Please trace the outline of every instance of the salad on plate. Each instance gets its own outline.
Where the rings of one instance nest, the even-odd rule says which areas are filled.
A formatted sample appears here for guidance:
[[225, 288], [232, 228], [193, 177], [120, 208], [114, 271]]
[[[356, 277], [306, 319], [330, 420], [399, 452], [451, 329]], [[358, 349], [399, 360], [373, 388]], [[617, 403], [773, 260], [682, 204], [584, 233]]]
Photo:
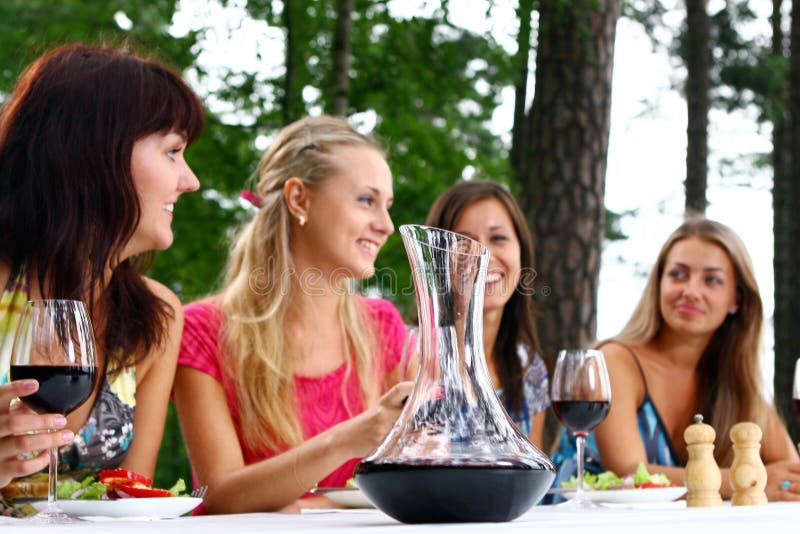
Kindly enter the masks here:
[[57, 495], [59, 499], [102, 500], [111, 500], [129, 498], [157, 498], [186, 496], [186, 485], [183, 479], [179, 479], [170, 489], [152, 488], [152, 479], [132, 471], [121, 469], [112, 469], [99, 472], [98, 477], [88, 476], [79, 481], [70, 479], [58, 482]]
[[[59, 506], [68, 514], [79, 517], [95, 516], [112, 517], [144, 516], [159, 518], [174, 518], [189, 512], [202, 503], [202, 498], [192, 496], [186, 493], [186, 483], [180, 478], [170, 489], [154, 488], [150, 478], [132, 471], [121, 469], [102, 470], [97, 476], [87, 476], [79, 480], [67, 479], [58, 482], [57, 491]], [[19, 511], [24, 515], [31, 515], [46, 506], [47, 500], [35, 500], [20, 504]]]
[[[645, 465], [641, 462], [635, 472], [621, 477], [612, 471], [606, 471], [599, 474], [585, 473], [584, 480], [585, 497], [589, 500], [600, 503], [617, 503], [621, 504], [669, 502], [681, 498], [686, 492], [686, 488], [682, 486], [677, 486], [662, 473], [649, 473]], [[577, 487], [577, 479], [573, 477], [554, 492], [561, 494], [566, 498], [571, 498], [574, 494]]]
[[[584, 489], [589, 491], [600, 490], [645, 489], [652, 489], [670, 487], [675, 486], [664, 473], [649, 473], [644, 463], [639, 463], [636, 471], [623, 477], [618, 476], [617, 474], [610, 470], [597, 474], [585, 473], [584, 478]], [[562, 483], [562, 488], [572, 490], [577, 489], [577, 478], [573, 475], [567, 482]]]

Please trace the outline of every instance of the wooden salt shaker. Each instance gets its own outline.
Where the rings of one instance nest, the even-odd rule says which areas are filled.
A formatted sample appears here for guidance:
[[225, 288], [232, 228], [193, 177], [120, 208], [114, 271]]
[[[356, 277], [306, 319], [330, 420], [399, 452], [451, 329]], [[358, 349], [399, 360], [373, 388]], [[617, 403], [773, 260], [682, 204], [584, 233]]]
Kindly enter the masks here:
[[694, 424], [688, 426], [684, 433], [684, 438], [687, 445], [688, 459], [686, 467], [687, 507], [710, 507], [722, 505], [722, 500], [719, 492], [722, 480], [720, 470], [713, 456], [715, 431], [710, 425], [704, 424], [702, 415], [698, 414], [694, 416]]
[[733, 489], [733, 495], [731, 501], [732, 505], [758, 505], [767, 504], [767, 499], [764, 491], [766, 484], [767, 476], [766, 469], [760, 456], [760, 441], [763, 433], [757, 424], [750, 422], [741, 422], [736, 424], [731, 428], [730, 437], [733, 442], [734, 459], [730, 471], [730, 482]]

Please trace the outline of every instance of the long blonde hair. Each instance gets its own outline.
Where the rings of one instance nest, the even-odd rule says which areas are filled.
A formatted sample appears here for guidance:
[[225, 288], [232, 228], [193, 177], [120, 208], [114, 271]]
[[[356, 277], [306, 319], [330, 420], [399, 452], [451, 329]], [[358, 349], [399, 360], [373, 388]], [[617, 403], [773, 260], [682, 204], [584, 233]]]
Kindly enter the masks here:
[[[236, 238], [226, 269], [224, 286], [218, 297], [225, 322], [221, 339], [228, 375], [236, 385], [240, 405], [242, 437], [252, 451], [279, 450], [301, 444], [304, 438], [295, 400], [293, 355], [286, 335], [285, 320], [293, 299], [295, 271], [290, 251], [290, 216], [284, 197], [283, 187], [288, 178], [297, 177], [309, 188], [318, 188], [336, 169], [335, 148], [343, 146], [366, 146], [384, 154], [375, 140], [358, 132], [344, 120], [328, 116], [304, 118], [287, 126], [281, 130], [259, 164], [257, 190], [261, 205], [254, 218], [243, 227]], [[345, 350], [348, 355], [346, 385], [354, 364], [361, 387], [362, 402], [367, 406], [377, 400], [378, 386], [372, 361], [376, 341], [371, 326], [360, 305], [348, 290], [340, 294], [339, 315]]]
[[763, 308], [750, 257], [743, 242], [733, 230], [718, 222], [695, 216], [687, 219], [666, 241], [649, 276], [643, 295], [627, 324], [612, 340], [629, 346], [644, 345], [660, 335], [663, 322], [660, 306], [660, 282], [664, 272], [666, 259], [671, 249], [677, 242], [690, 237], [696, 237], [719, 246], [726, 252], [734, 267], [738, 310], [734, 315], [728, 315], [713, 335], [699, 362], [699, 409], [708, 423], [716, 429], [715, 456], [720, 465], [729, 467], [733, 458], [731, 443], [728, 435], [731, 427], [739, 421], [755, 421], [764, 431], [770, 408], [763, 395], [760, 365]]

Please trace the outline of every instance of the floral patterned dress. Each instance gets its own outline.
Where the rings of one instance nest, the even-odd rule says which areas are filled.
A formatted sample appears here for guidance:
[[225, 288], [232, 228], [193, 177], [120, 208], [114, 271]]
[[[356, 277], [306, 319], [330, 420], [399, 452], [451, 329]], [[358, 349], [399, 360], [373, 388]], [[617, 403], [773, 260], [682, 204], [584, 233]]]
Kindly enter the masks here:
[[514, 411], [506, 400], [502, 389], [497, 389], [496, 392], [510, 416], [519, 429], [526, 436], [530, 436], [532, 418], [539, 412], [550, 406], [549, 385], [549, 380], [546, 366], [539, 354], [534, 354], [528, 364], [528, 350], [522, 345], [518, 345], [518, 356], [526, 367], [523, 380], [523, 408], [518, 411]]

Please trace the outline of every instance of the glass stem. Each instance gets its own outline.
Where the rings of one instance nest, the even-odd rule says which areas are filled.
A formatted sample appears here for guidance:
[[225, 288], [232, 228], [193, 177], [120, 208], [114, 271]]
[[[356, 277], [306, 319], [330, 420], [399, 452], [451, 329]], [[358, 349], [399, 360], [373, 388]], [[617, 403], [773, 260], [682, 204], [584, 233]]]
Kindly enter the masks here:
[[582, 499], [584, 490], [584, 462], [585, 436], [580, 434], [576, 436], [576, 444], [577, 466], [577, 484], [576, 499]]
[[49, 450], [50, 457], [48, 479], [48, 510], [52, 510], [57, 508], [57, 484], [58, 462], [58, 449], [54, 447]]

